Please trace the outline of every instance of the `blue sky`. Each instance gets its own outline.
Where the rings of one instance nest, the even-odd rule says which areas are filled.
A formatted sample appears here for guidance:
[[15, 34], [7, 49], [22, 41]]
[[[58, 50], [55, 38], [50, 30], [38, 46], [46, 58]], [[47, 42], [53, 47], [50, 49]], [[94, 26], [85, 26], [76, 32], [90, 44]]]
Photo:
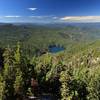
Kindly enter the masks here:
[[0, 22], [29, 22], [33, 23], [38, 22], [44, 23], [51, 22], [100, 22], [100, 0], [0, 0]]

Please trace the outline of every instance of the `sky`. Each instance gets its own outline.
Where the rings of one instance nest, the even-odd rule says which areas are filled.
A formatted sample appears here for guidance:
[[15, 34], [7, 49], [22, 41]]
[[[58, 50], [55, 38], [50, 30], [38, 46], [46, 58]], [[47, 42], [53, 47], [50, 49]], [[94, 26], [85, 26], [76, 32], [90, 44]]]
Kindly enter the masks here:
[[41, 23], [58, 22], [100, 22], [100, 0], [0, 0], [0, 22], [21, 22], [28, 23], [26, 22], [33, 23]]

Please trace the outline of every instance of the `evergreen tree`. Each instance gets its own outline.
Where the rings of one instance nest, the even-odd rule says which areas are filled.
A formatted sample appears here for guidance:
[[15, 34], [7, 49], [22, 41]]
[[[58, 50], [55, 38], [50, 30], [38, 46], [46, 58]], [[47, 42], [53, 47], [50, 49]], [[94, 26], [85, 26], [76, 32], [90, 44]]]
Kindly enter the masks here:
[[15, 70], [14, 66], [15, 68], [14, 64], [14, 60], [13, 53], [12, 49], [8, 46], [8, 48], [6, 48], [3, 55], [4, 59], [4, 65], [3, 76], [5, 83], [5, 90], [6, 88], [5, 93], [6, 97], [8, 100], [13, 97], [14, 89], [13, 90], [13, 85], [15, 78]]
[[4, 81], [2, 76], [0, 74], [0, 100], [4, 100], [5, 98], [5, 81]]
[[[14, 82], [14, 92], [16, 97], [17, 96], [19, 97], [23, 95], [23, 78], [22, 78], [22, 73], [20, 69], [17, 69], [17, 72], [16, 72], [16, 78], [15, 78], [15, 82]], [[16, 98], [17, 98], [17, 97]]]
[[20, 48], [20, 43], [18, 41], [17, 45], [14, 56], [15, 60], [16, 63], [19, 64], [20, 64], [21, 58], [21, 49], [20, 51], [21, 46]]

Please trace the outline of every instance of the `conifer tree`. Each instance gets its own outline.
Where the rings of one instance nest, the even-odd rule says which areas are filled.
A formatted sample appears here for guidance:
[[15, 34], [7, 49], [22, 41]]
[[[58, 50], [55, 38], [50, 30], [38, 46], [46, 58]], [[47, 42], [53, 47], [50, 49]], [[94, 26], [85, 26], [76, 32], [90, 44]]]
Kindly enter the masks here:
[[5, 92], [6, 98], [10, 98], [13, 97], [13, 93], [14, 89], [13, 90], [13, 85], [15, 78], [15, 73], [14, 62], [13, 53], [12, 49], [8, 46], [8, 48], [6, 48], [3, 55], [4, 59], [4, 65], [3, 76], [5, 84], [5, 90], [6, 88]]
[[14, 88], [15, 92], [14, 90], [15, 95], [22, 95], [23, 94], [22, 89], [23, 91], [23, 82], [22, 73], [20, 69], [17, 69], [16, 76], [14, 84]]
[[5, 96], [5, 81], [4, 81], [2, 76], [0, 74], [0, 100], [4, 100]]
[[17, 45], [16, 50], [14, 55], [15, 61], [18, 65], [19, 64], [21, 59], [21, 54], [20, 50], [21, 52], [20, 47], [20, 43], [18, 41]]

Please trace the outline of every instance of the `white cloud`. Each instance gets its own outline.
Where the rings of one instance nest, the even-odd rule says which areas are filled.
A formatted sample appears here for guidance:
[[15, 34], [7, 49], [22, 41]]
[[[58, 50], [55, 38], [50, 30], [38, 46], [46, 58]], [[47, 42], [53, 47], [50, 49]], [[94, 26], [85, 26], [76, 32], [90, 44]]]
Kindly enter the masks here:
[[37, 10], [37, 8], [28, 8], [28, 10], [33, 11]]
[[9, 18], [18, 18], [22, 16], [4, 16], [2, 17]]
[[37, 18], [42, 19], [47, 18], [56, 19], [58, 17], [46, 16], [28, 16], [31, 18]]
[[57, 19], [59, 18], [57, 17], [51, 17], [56, 20]]
[[66, 16], [61, 18], [60, 19], [60, 20], [65, 21], [78, 22], [100, 22], [100, 16]]
[[43, 18], [47, 16], [45, 16], [28, 16], [31, 18]]

